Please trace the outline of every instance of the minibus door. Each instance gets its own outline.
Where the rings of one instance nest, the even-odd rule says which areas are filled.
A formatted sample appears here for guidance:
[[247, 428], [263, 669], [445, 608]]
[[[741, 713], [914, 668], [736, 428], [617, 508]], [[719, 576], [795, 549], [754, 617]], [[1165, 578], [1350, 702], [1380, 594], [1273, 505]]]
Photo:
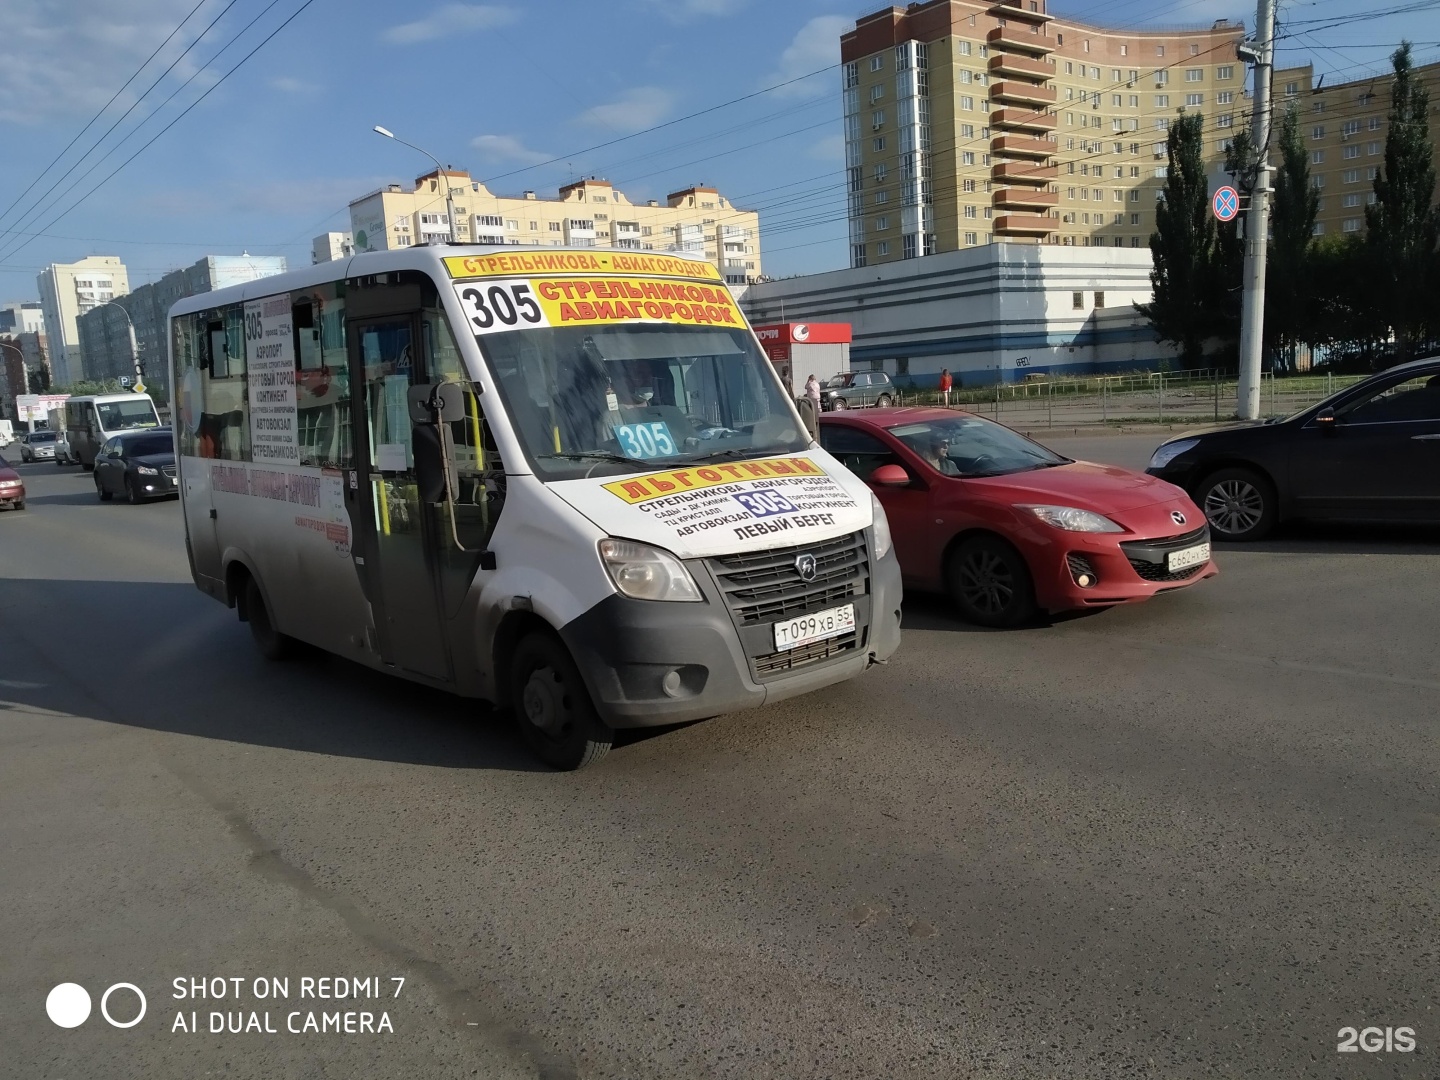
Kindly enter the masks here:
[[413, 435], [407, 401], [410, 387], [425, 382], [424, 357], [421, 347], [418, 288], [382, 287], [352, 290], [347, 298], [348, 338], [357, 471], [347, 478], [346, 500], [355, 534], [354, 554], [374, 617], [380, 654], [387, 663], [438, 680], [450, 680], [451, 668], [442, 623], [436, 561], [438, 520], [435, 507], [421, 501], [416, 479]]

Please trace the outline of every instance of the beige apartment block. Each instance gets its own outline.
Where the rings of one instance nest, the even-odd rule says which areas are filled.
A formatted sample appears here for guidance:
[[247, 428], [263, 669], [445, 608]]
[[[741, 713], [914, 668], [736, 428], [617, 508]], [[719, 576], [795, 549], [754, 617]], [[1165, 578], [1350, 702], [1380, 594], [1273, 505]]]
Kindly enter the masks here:
[[351, 229], [355, 251], [387, 250], [424, 243], [446, 243], [451, 237], [446, 188], [454, 205], [458, 242], [528, 246], [603, 247], [662, 252], [690, 252], [710, 259], [730, 284], [746, 284], [762, 275], [758, 213], [734, 207], [712, 187], [692, 187], [671, 193], [665, 201], [633, 202], [608, 182], [591, 177], [560, 187], [557, 199], [542, 198], [529, 190], [519, 197], [495, 195], [464, 171], [436, 171], [419, 177], [412, 192], [395, 183], [350, 203]]
[[1243, 25], [1221, 20], [1204, 29], [1149, 32], [1107, 29], [1051, 17], [1043, 0], [932, 0], [865, 14], [841, 39], [851, 266], [873, 264], [1000, 241], [1144, 248], [1155, 225], [1155, 202], [1165, 179], [1167, 129], [1183, 110], [1204, 116], [1206, 170], [1218, 170], [1234, 132], [1248, 123], [1250, 104], [1234, 45], [1243, 39]]
[[[1362, 78], [1336, 83], [1321, 81], [1318, 89], [1311, 65], [1275, 70], [1273, 84], [1277, 110], [1296, 108], [1307, 147], [1312, 184], [1319, 189], [1320, 205], [1315, 228], [1315, 236], [1349, 236], [1365, 232], [1365, 206], [1374, 201], [1374, 180], [1383, 166], [1393, 74], [1389, 69]], [[1429, 129], [1432, 145], [1440, 142], [1440, 62], [1413, 69], [1429, 94]]]
[[91, 256], [70, 264], [50, 264], [38, 275], [37, 281], [51, 357], [52, 377], [55, 385], [62, 386], [93, 377], [87, 370], [80, 346], [77, 317], [93, 308], [129, 292], [127, 269], [117, 256]]

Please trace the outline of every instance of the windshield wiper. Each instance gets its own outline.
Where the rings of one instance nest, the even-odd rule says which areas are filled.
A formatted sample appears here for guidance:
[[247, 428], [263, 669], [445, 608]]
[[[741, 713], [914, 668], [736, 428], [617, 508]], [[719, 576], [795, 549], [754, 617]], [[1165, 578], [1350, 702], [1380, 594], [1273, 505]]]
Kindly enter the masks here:
[[701, 454], [684, 457], [678, 460], [687, 462], [711, 460], [722, 458], [737, 458], [751, 456], [763, 456], [764, 452], [752, 447], [745, 448], [731, 448], [712, 451]]
[[641, 460], [605, 451], [589, 451], [585, 452], [566, 452], [536, 455], [545, 458], [575, 460], [596, 460], [616, 462], [631, 465], [643, 465], [648, 464]]

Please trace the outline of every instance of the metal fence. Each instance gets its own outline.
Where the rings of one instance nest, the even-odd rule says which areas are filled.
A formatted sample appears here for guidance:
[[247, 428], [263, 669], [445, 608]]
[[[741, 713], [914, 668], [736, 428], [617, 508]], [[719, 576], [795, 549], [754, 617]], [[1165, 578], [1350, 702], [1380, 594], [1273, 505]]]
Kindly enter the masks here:
[[[991, 416], [1011, 426], [1034, 428], [1146, 423], [1215, 423], [1236, 415], [1237, 381], [1233, 374], [1215, 371], [1151, 372], [1059, 378], [1032, 376], [1020, 382], [954, 390], [950, 395], [949, 406]], [[1360, 380], [1365, 376], [1299, 375], [1276, 378], [1268, 372], [1261, 377], [1261, 416], [1286, 416]], [[939, 391], [931, 390], [899, 390], [896, 405], [944, 404]]]

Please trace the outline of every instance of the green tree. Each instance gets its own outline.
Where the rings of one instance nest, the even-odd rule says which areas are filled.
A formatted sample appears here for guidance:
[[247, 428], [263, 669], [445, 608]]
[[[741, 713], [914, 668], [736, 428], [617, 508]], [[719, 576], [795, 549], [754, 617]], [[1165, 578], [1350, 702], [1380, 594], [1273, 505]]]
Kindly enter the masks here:
[[1403, 42], [1392, 57], [1394, 73], [1383, 168], [1374, 180], [1375, 203], [1366, 209], [1370, 280], [1375, 286], [1380, 313], [1394, 336], [1399, 359], [1408, 359], [1440, 326], [1434, 291], [1440, 284], [1435, 252], [1440, 232], [1440, 218], [1432, 204], [1437, 179], [1427, 121], [1428, 93], [1413, 71], [1410, 42]]
[[1311, 249], [1320, 196], [1310, 180], [1308, 155], [1296, 105], [1292, 103], [1281, 118], [1278, 131], [1279, 162], [1274, 181], [1267, 260], [1265, 308], [1265, 340], [1269, 351], [1287, 368], [1294, 370], [1296, 347], [1305, 340], [1311, 313]]
[[1203, 342], [1214, 333], [1215, 279], [1213, 261], [1215, 231], [1209, 208], [1209, 191], [1202, 158], [1202, 116], [1182, 113], [1170, 126], [1167, 138], [1168, 172], [1163, 192], [1156, 208], [1156, 230], [1148, 241], [1154, 262], [1151, 275], [1153, 302], [1136, 307], [1151, 323], [1159, 341], [1173, 343], [1180, 350], [1184, 367], [1193, 369], [1204, 365]]

